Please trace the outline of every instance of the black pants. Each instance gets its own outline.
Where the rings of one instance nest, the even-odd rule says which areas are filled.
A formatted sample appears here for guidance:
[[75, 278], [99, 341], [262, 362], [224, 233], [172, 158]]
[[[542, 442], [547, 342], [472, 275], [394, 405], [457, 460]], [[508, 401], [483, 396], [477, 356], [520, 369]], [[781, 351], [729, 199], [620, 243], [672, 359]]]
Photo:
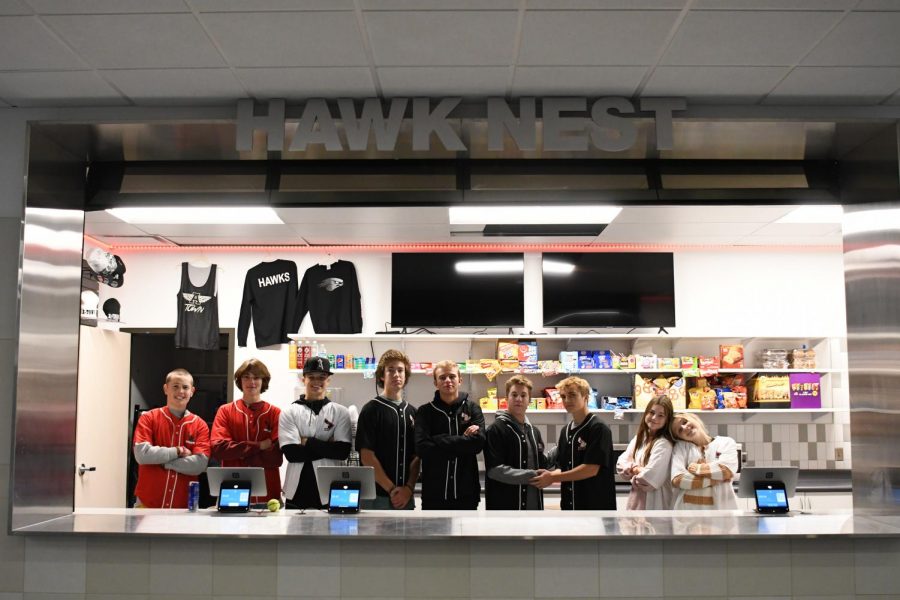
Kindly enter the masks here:
[[480, 500], [480, 496], [466, 496], [455, 500], [451, 499], [446, 500], [442, 499], [430, 499], [422, 498], [422, 510], [477, 510], [478, 505]]

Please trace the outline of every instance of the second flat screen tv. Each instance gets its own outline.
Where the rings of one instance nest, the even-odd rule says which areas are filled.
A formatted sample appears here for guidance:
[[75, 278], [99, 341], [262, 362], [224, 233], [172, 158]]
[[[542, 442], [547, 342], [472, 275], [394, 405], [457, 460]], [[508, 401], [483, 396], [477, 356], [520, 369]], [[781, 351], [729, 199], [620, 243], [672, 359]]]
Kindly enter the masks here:
[[675, 312], [673, 258], [672, 253], [544, 253], [542, 266], [543, 298], [543, 319], [545, 327], [672, 327], [676, 325]]
[[520, 253], [393, 253], [392, 260], [391, 326], [396, 327], [521, 327], [524, 323], [524, 255]]

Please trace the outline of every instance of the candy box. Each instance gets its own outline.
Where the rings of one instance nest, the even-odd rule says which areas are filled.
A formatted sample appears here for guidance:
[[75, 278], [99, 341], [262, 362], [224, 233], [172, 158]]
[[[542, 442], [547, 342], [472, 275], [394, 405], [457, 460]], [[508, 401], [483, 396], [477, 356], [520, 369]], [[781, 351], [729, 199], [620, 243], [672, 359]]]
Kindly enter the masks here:
[[761, 375], [750, 380], [749, 385], [749, 400], [748, 407], [753, 408], [791, 408], [791, 398], [790, 379], [788, 375]]
[[578, 350], [578, 368], [583, 370], [586, 369], [594, 369], [593, 356], [593, 351], [589, 350]]
[[537, 342], [533, 340], [527, 341], [520, 340], [518, 343], [518, 357], [517, 357], [522, 368], [536, 369], [538, 360], [538, 355]]
[[559, 359], [561, 366], [561, 371], [570, 373], [578, 371], [578, 351], [561, 351], [559, 354]]
[[652, 354], [650, 355], [637, 355], [636, 358], [637, 368], [644, 370], [652, 370], [657, 368], [657, 356]]
[[744, 348], [742, 344], [737, 344], [733, 345], [720, 345], [720, 363], [722, 369], [737, 368], [744, 368]]
[[518, 360], [518, 342], [514, 341], [498, 341], [497, 352], [497, 359], [502, 361], [505, 360]]
[[820, 375], [815, 373], [793, 373], [789, 375], [790, 393], [790, 407], [802, 409], [820, 409], [822, 404]]

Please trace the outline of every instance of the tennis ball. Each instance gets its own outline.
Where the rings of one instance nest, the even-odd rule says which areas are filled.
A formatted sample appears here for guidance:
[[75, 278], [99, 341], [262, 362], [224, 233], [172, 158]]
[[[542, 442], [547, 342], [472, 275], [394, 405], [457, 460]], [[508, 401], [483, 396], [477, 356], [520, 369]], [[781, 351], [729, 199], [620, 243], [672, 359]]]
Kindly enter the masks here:
[[281, 502], [277, 499], [273, 498], [268, 501], [267, 505], [269, 512], [275, 512], [279, 511], [281, 507]]

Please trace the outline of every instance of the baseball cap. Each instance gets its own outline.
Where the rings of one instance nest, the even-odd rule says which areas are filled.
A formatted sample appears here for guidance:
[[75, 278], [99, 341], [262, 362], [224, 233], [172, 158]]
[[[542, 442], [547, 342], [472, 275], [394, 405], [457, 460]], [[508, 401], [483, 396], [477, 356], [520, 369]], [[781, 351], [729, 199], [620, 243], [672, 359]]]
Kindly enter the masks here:
[[120, 316], [121, 306], [118, 300], [114, 298], [109, 298], [102, 304], [102, 309], [108, 320], [113, 321], [120, 321]]
[[303, 374], [306, 375], [314, 373], [322, 373], [328, 375], [332, 375], [330, 368], [330, 361], [326, 358], [313, 356], [307, 359], [305, 363], [304, 362]]
[[121, 287], [124, 283], [124, 274], [126, 270], [123, 260], [118, 255], [114, 255], [99, 248], [94, 248], [88, 256], [87, 261], [90, 268], [95, 274], [98, 281], [114, 288]]

